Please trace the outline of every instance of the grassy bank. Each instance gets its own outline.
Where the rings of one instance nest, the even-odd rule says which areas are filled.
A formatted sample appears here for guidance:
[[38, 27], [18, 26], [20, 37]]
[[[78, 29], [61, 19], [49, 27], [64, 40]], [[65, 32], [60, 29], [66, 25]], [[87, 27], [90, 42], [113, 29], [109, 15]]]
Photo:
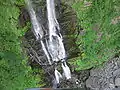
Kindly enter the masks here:
[[119, 53], [120, 49], [120, 5], [120, 1], [116, 0], [82, 0], [75, 3], [74, 3], [72, 7], [73, 7], [77, 14], [78, 19], [78, 23], [83, 29], [84, 30], [80, 30], [77, 42], [75, 43], [80, 44], [79, 47], [79, 48], [82, 52], [83, 53], [79, 55], [79, 57], [74, 58], [69, 61], [73, 64], [76, 70], [80, 70], [89, 69], [89, 68], [98, 66], [102, 64], [111, 58], [115, 56], [116, 53]]
[[30, 67], [26, 65], [27, 58], [23, 53], [22, 55], [22, 50], [20, 46], [21, 46], [21, 38], [24, 34], [27, 29], [27, 26], [23, 28], [19, 28], [18, 25], [18, 18], [20, 14], [20, 11], [18, 7], [16, 6], [24, 6], [24, 0], [0, 0], [0, 90], [24, 90], [26, 88], [38, 87], [43, 85], [43, 83], [41, 84], [37, 84], [41, 81], [42, 83], [42, 77], [41, 77], [37, 75], [33, 75], [33, 71]]

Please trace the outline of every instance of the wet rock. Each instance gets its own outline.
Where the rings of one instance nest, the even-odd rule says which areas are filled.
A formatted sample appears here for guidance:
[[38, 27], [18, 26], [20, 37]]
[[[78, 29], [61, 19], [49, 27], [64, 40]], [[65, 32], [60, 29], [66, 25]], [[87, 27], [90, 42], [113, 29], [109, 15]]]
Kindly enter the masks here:
[[115, 88], [115, 85], [110, 83], [109, 86], [111, 88]]
[[113, 72], [113, 76], [117, 76], [120, 75], [120, 68], [118, 69]]
[[[120, 78], [116, 78], [115, 81], [115, 86], [120, 86]], [[119, 73], [120, 73], [120, 72], [119, 71]]]
[[90, 75], [93, 76], [98, 76], [99, 72], [100, 73], [98, 69], [93, 69], [90, 71]]
[[92, 77], [90, 78], [86, 81], [87, 88], [88, 87], [90, 88], [93, 89], [93, 85], [92, 87], [93, 83]]
[[114, 78], [112, 76], [110, 79], [109, 77], [109, 82], [112, 84], [114, 84]]
[[30, 19], [30, 17], [26, 8], [24, 7], [20, 7], [20, 11], [21, 13], [19, 17], [18, 26], [23, 28], [24, 27], [28, 24], [27, 23]]
[[118, 65], [120, 62], [120, 57], [118, 58], [114, 58], [104, 64], [103, 67], [97, 68], [93, 68], [95, 69], [90, 70], [90, 75], [88, 79], [86, 81], [86, 87], [89, 87], [90, 89], [97, 90], [111, 90], [115, 88], [115, 86], [120, 86], [120, 67]]
[[77, 88], [75, 87], [80, 88], [85, 88], [85, 82], [86, 80], [84, 79], [87, 79], [89, 75], [88, 72], [90, 71], [87, 70], [85, 71], [81, 71], [78, 73], [74, 72], [73, 74], [72, 72], [72, 78], [68, 81], [63, 80], [61, 83], [60, 88]]

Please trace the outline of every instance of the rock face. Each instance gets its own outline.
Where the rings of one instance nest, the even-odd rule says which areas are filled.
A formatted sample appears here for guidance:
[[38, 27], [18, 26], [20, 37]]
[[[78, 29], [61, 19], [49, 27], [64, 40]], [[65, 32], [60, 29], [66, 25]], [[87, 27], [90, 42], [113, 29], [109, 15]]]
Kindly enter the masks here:
[[[60, 84], [60, 88], [84, 88], [84, 89], [79, 89], [81, 90], [87, 90], [89, 89], [85, 89], [85, 84], [86, 79], [89, 77], [89, 70], [83, 70], [85, 71], [76, 72], [72, 72], [72, 78], [68, 81], [63, 80]], [[78, 89], [76, 89], [78, 90], [80, 90]]]
[[[78, 48], [78, 45], [75, 43], [76, 37], [73, 37], [73, 35], [76, 36], [78, 32], [77, 31], [76, 22], [77, 24], [77, 19], [76, 14], [72, 8], [66, 4], [62, 3], [60, 4], [62, 8], [59, 8], [59, 5], [56, 6], [56, 10], [57, 18], [60, 24], [61, 32], [63, 36], [63, 42], [65, 45], [66, 52], [67, 54], [67, 58], [76, 57], [80, 51]], [[44, 70], [46, 75], [46, 81], [48, 82], [47, 87], [52, 87], [56, 86], [56, 82], [54, 85], [54, 73], [53, 74], [54, 69], [53, 69], [55, 65], [51, 66], [48, 64], [47, 59], [40, 43], [40, 42], [35, 40], [35, 37], [32, 31], [30, 30], [28, 30], [25, 35], [23, 41], [24, 45], [23, 43], [24, 48], [25, 46], [26, 52], [30, 58], [29, 59], [29, 65], [33, 68], [41, 68], [41, 66]], [[47, 20], [46, 13], [47, 15], [46, 9], [46, 5], [43, 0], [40, 2], [36, 2], [39, 0], [31, 0], [34, 5], [33, 6], [35, 7], [33, 7], [36, 13], [38, 21], [45, 27], [45, 31], [44, 31], [46, 34], [43, 38], [44, 43], [46, 38], [47, 40], [49, 35], [47, 34], [48, 32]], [[81, 74], [76, 73], [75, 75], [73, 72], [72, 79], [70, 81], [66, 81], [64, 77], [63, 79], [60, 83], [61, 83], [60, 88], [67, 88], [80, 87], [84, 87], [85, 85], [85, 79], [88, 78], [89, 74], [88, 75], [89, 71], [85, 71], [81, 72], [78, 72]], [[24, 16], [23, 14], [20, 18], [20, 23], [24, 24]], [[62, 71], [60, 67], [59, 67], [60, 65], [58, 63], [59, 71]], [[21, 12], [26, 13], [26, 12], [21, 11]], [[20, 25], [23, 26], [25, 25]], [[52, 82], [53, 79], [53, 84]], [[60, 9], [60, 13], [59, 11]], [[51, 85], [52, 83], [53, 85]]]
[[120, 86], [120, 77], [115, 79], [115, 84], [116, 86]]
[[119, 66], [120, 61], [120, 57], [116, 57], [118, 58], [115, 58], [107, 62], [102, 66], [104, 67], [101, 67], [90, 70], [90, 75], [88, 79], [86, 81], [86, 87], [87, 87], [93, 90], [112, 90], [116, 87], [119, 87], [120, 85], [120, 64]]

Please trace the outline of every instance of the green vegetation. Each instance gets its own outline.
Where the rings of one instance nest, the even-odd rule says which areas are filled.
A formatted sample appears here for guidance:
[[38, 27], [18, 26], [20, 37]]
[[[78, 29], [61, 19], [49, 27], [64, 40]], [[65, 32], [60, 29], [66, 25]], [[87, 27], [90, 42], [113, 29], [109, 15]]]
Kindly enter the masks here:
[[111, 57], [115, 56], [115, 54], [119, 52], [120, 48], [120, 5], [120, 1], [118, 0], [84, 0], [73, 4], [73, 6], [72, 6], [75, 10], [77, 14], [78, 20], [79, 18], [78, 23], [83, 29], [80, 33], [80, 35], [79, 35], [76, 43], [79, 44], [80, 44], [79, 49], [81, 50], [82, 54], [79, 55], [79, 57], [74, 58], [70, 60], [70, 63], [76, 67], [75, 69], [78, 70], [88, 69], [92, 67], [94, 67], [100, 65], [111, 58]]
[[[70, 60], [69, 60], [71, 65], [74, 65], [76, 70], [80, 70], [89, 69], [89, 68], [98, 66], [110, 59], [110, 58], [115, 56], [115, 54], [120, 52], [120, 1], [118, 0], [82, 0], [78, 1], [78, 2], [73, 4], [72, 8], [73, 7], [77, 14], [78, 20], [78, 25], [84, 29], [82, 30], [81, 30], [76, 42], [77, 45], [79, 45], [79, 48], [82, 53], [77, 57]], [[19, 10], [18, 6], [24, 6], [24, 0], [0, 0], [0, 90], [23, 90], [26, 88], [38, 87], [45, 86], [45, 84], [43, 76], [43, 71], [39, 69], [31, 69], [31, 67], [26, 64], [27, 59], [28, 59], [26, 55], [22, 54], [21, 43], [21, 38], [25, 33], [30, 25], [30, 23], [26, 26], [24, 28], [20, 28], [18, 25], [18, 18], [20, 14], [20, 10]]]
[[41, 77], [38, 75], [33, 75], [33, 72], [42, 72], [40, 71], [32, 71], [31, 67], [27, 66], [26, 63], [27, 59], [25, 55], [22, 54], [22, 50], [20, 46], [21, 42], [21, 35], [22, 37], [27, 29], [27, 26], [23, 28], [18, 28], [18, 19], [20, 12], [19, 8], [15, 5], [21, 6], [19, 5], [24, 5], [24, 0], [0, 0], [0, 90], [24, 90], [25, 88], [29, 88], [42, 86], [45, 84], [39, 84], [37, 83], [42, 82], [42, 75]]

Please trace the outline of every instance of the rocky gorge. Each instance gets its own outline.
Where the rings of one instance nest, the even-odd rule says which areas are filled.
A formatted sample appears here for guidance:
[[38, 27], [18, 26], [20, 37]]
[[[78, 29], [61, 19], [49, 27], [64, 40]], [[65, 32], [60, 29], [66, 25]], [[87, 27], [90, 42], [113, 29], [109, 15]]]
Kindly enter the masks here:
[[[91, 90], [114, 90], [114, 89], [119, 87], [120, 85], [120, 57], [118, 56], [112, 58], [101, 66], [97, 67], [94, 68], [94, 67], [87, 70], [82, 70], [78, 72], [79, 71], [72, 70], [72, 77], [69, 81], [65, 81], [64, 78], [61, 80], [59, 88], [71, 88], [75, 87], [80, 88], [86, 88], [86, 90], [90, 89]], [[63, 31], [61, 31], [63, 35], [65, 47], [66, 47], [68, 58], [78, 57], [77, 56], [77, 54], [80, 53], [78, 49], [76, 52], [77, 45], [73, 42], [74, 39], [75, 40], [77, 39], [74, 37], [72, 38], [68, 36], [70, 35], [74, 33], [75, 36], [77, 33], [76, 26], [77, 20], [76, 13], [75, 15], [74, 10], [72, 11], [69, 10], [72, 8], [68, 6], [71, 5], [72, 1], [68, 2], [66, 1], [63, 5], [61, 10], [63, 10], [62, 14], [59, 14], [59, 12], [57, 12], [57, 18], [60, 23], [61, 27]], [[30, 31], [28, 31], [25, 36], [26, 38], [27, 36], [27, 41], [30, 42], [33, 48], [36, 52], [39, 48], [40, 49], [37, 45], [38, 43], [31, 39], [35, 39], [32, 32]], [[27, 12], [26, 10], [22, 15], [23, 15], [20, 20], [27, 16], [28, 19], [28, 15], [26, 13], [25, 15], [23, 14]], [[48, 76], [47, 72], [46, 73], [46, 74], [48, 77], [47, 79], [49, 82], [50, 83], [51, 81], [51, 77]], [[34, 65], [36, 62], [35, 63], [33, 59], [32, 62], [30, 60], [30, 65]], [[30, 57], [30, 52], [28, 51], [32, 51], [28, 48], [27, 52]], [[52, 69], [53, 67], [46, 70], [51, 70], [51, 72], [53, 72]], [[39, 56], [42, 52], [37, 52]], [[26, 21], [24, 20], [21, 22], [20, 23], [24, 25], [23, 21]], [[52, 87], [52, 84], [50, 84], [49, 83], [49, 87]], [[45, 22], [42, 23], [46, 24], [46, 21], [47, 20], [44, 20]], [[44, 10], [45, 10], [45, 7], [43, 3]], [[58, 11], [61, 9], [57, 6], [59, 10]], [[47, 13], [45, 12], [44, 12], [44, 15]], [[35, 44], [33, 46], [33, 43], [37, 43]], [[25, 44], [25, 48], [26, 46], [28, 44]], [[68, 66], [72, 67], [71, 65]], [[71, 24], [73, 26], [70, 26]], [[70, 44], [72, 42], [74, 43]], [[33, 55], [32, 58], [34, 57]], [[75, 2], [77, 2], [76, 0]], [[67, 26], [68, 24], [69, 26]], [[69, 34], [67, 33], [69, 32]], [[29, 37], [30, 35], [30, 39]], [[66, 24], [67, 22], [67, 25]], [[32, 36], [34, 37], [31, 37]]]

